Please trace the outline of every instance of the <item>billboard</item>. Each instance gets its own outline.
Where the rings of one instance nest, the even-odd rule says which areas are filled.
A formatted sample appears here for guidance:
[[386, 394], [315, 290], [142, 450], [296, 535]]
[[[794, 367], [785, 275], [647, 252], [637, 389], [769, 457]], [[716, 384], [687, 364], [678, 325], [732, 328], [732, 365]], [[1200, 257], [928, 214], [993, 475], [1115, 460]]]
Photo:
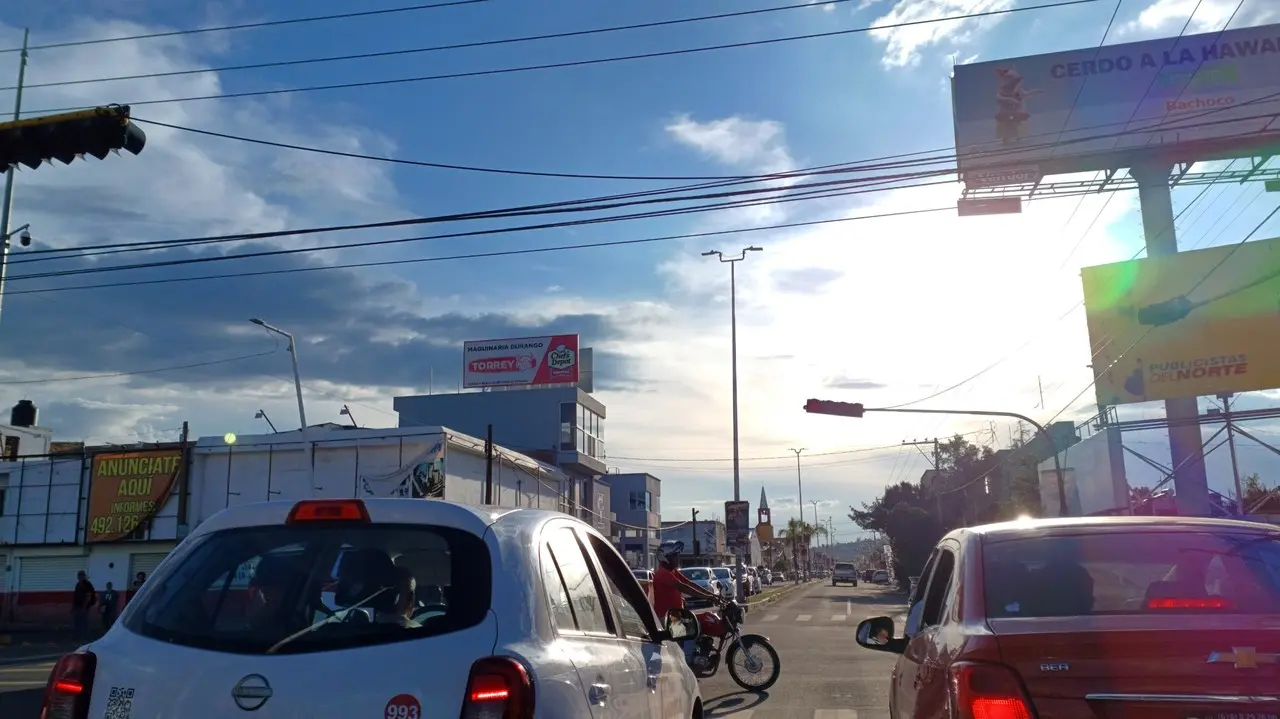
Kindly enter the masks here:
[[726, 544], [730, 553], [740, 553], [745, 551], [750, 545], [749, 535], [750, 531], [749, 520], [749, 501], [725, 501], [725, 508]]
[[1280, 239], [1271, 239], [1092, 267], [1082, 269], [1087, 324], [1091, 342], [1098, 404], [1111, 405], [1250, 391], [1280, 387], [1280, 293]]
[[952, 84], [954, 121], [959, 169], [969, 188], [1031, 183], [1046, 175], [1126, 167], [1157, 153], [1163, 163], [1258, 154], [1255, 150], [1280, 140], [1280, 128], [1271, 126], [1280, 104], [1280, 25], [1269, 25], [955, 66]]
[[465, 342], [463, 352], [463, 387], [470, 388], [529, 385], [576, 384], [579, 380], [579, 337], [575, 334]]
[[168, 449], [133, 452], [96, 454], [92, 460], [85, 537], [85, 543], [113, 542], [123, 539], [153, 517], [166, 502], [185, 467], [183, 448]]

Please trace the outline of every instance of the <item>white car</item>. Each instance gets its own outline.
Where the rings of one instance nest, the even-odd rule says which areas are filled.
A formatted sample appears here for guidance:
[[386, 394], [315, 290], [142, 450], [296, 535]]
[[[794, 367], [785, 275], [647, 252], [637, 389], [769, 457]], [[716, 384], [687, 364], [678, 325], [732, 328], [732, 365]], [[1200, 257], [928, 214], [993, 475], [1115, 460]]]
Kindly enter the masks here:
[[697, 619], [686, 611], [662, 627], [621, 555], [590, 526], [564, 514], [526, 509], [474, 508], [444, 501], [413, 499], [349, 499], [245, 504], [225, 509], [204, 522], [164, 560], [106, 635], [57, 661], [46, 689], [44, 717], [177, 717], [205, 719], [236, 717], [335, 719], [369, 715], [394, 719], [518, 717], [525, 719], [624, 717], [694, 717], [702, 714], [698, 685], [674, 637], [697, 637]]
[[736, 584], [733, 580], [733, 568], [721, 566], [710, 568], [713, 575], [719, 586], [720, 596], [726, 600], [738, 598], [734, 596], [734, 588]]
[[[725, 596], [725, 591], [720, 583], [715, 577], [713, 568], [704, 566], [700, 567], [683, 567], [678, 570], [685, 578], [696, 584], [701, 588], [718, 596]], [[685, 600], [685, 606], [691, 609], [703, 609], [711, 606], [711, 601], [688, 596]]]

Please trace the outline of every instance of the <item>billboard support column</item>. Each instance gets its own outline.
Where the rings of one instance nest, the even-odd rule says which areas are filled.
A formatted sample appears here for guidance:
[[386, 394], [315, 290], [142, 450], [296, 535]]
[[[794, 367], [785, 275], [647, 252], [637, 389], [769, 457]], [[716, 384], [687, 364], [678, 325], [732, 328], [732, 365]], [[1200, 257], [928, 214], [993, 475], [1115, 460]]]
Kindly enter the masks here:
[[[1174, 483], [1179, 513], [1195, 516], [1207, 516], [1209, 512], [1209, 501], [1197, 396], [1165, 399], [1172, 465], [1175, 469]], [[1133, 166], [1130, 171], [1138, 186], [1147, 257], [1174, 255], [1178, 251], [1169, 179], [1173, 169], [1171, 164]]]

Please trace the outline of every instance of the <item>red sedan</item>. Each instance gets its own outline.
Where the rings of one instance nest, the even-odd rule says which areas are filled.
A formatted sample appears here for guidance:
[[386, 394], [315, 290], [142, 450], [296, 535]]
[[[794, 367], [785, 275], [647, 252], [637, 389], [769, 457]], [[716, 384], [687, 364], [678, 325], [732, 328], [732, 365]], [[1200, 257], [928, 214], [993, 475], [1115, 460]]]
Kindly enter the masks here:
[[900, 638], [890, 617], [870, 618], [859, 625], [857, 640], [862, 647], [901, 654], [891, 677], [890, 715], [897, 719], [1280, 719], [1280, 527], [1241, 521], [1168, 517], [1103, 517], [1022, 521], [956, 530], [940, 540], [924, 568]]

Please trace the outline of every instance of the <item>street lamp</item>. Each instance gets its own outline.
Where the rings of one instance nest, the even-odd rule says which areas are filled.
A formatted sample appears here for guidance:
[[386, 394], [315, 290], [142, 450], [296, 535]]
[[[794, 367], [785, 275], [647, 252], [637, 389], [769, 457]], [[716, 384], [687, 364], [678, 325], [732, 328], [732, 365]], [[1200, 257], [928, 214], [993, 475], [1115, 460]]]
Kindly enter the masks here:
[[802, 479], [800, 457], [801, 453], [807, 448], [792, 448], [789, 450], [796, 454], [798, 497], [798, 503], [801, 509], [800, 518], [803, 522], [804, 517], [803, 512], [803, 504]]
[[[814, 509], [815, 521], [813, 539], [811, 543], [812, 547], [817, 547], [819, 544], [817, 532], [820, 525], [820, 520], [818, 514], [818, 500], [811, 500], [809, 504], [812, 504]], [[811, 548], [808, 562], [810, 573], [812, 573], [813, 567], [813, 552]]]
[[[745, 259], [747, 253], [762, 251], [759, 246], [748, 246], [740, 251], [738, 256], [726, 256], [718, 250], [711, 250], [701, 253], [705, 257], [715, 257], [722, 263], [728, 263], [730, 267], [731, 293], [731, 352], [732, 420], [733, 446], [732, 450], [733, 466], [733, 498], [735, 502], [740, 500], [739, 422], [738, 407], [737, 358], [736, 325], [736, 277], [735, 264]], [[743, 576], [744, 569], [740, 546], [735, 546], [735, 555], [739, 578]]]
[[8, 257], [11, 246], [11, 239], [16, 235], [19, 239], [19, 243], [24, 247], [30, 246], [32, 239], [29, 222], [11, 231], [7, 228], [9, 215], [6, 208], [3, 219], [0, 223], [0, 301], [2, 301], [5, 279], [7, 275]]
[[261, 327], [270, 333], [284, 337], [288, 342], [288, 348], [291, 358], [301, 429], [302, 440], [306, 449], [310, 488], [310, 493], [314, 495], [314, 468], [313, 447], [308, 437], [309, 433], [306, 419], [300, 374], [295, 341], [293, 335], [269, 324], [259, 318], [250, 318], [250, 322]]
[[273, 433], [278, 433], [278, 431], [271, 420], [267, 414], [264, 409], [259, 409], [255, 415], [255, 419], [261, 419], [265, 420], [270, 427]]

